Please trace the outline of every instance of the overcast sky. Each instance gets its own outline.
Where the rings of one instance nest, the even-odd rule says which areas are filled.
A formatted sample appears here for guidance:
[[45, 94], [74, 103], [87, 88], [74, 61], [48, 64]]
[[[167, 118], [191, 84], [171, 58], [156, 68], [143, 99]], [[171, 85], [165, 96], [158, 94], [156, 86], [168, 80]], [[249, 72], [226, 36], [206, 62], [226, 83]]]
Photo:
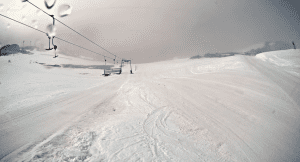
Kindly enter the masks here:
[[[83, 0], [58, 0], [52, 9], [47, 9], [43, 0], [29, 0], [33, 3], [50, 14], [54, 14], [56, 18], [66, 24], [111, 52], [123, 58], [129, 59], [130, 57], [136, 63], [140, 63], [167, 60], [176, 57], [187, 57], [208, 52], [229, 52], [241, 51], [258, 46], [266, 41], [295, 41], [300, 47], [300, 25], [299, 10], [300, 2], [283, 0]], [[27, 2], [22, 3], [21, 0], [0, 0], [0, 14], [10, 17], [32, 26], [36, 25], [38, 29], [46, 32], [46, 26], [52, 23], [52, 19], [31, 5]], [[2, 45], [15, 43], [22, 46], [22, 41], [25, 40], [25, 45], [29, 45], [30, 41], [33, 43], [48, 45], [48, 39], [46, 35], [12, 21], [0, 16], [0, 41]], [[101, 49], [78, 35], [58, 22], [56, 22], [57, 29], [56, 36], [103, 54], [108, 56], [112, 56]], [[53, 39], [59, 50], [67, 55], [90, 58], [97, 60], [102, 59], [103, 57], [67, 44], [55, 39]], [[72, 13], [68, 16], [60, 18], [57, 12], [59, 7], [64, 4], [72, 5]]]

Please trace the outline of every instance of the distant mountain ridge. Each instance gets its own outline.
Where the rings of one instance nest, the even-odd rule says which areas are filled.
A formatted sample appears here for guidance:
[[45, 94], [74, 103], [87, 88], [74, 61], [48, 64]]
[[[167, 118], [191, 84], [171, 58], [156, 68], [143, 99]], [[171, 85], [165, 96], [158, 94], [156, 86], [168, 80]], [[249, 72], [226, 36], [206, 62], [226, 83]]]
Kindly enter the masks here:
[[221, 57], [234, 56], [232, 55], [238, 54], [245, 55], [254, 56], [260, 53], [272, 51], [283, 50], [292, 49], [294, 48], [292, 44], [292, 43], [281, 41], [276, 41], [274, 42], [265, 42], [263, 46], [259, 48], [249, 50], [245, 52], [237, 53], [239, 52], [232, 52], [222, 53], [218, 53], [210, 54], [212, 53], [207, 53], [203, 56], [199, 55], [193, 56], [189, 59], [198, 59], [204, 57], [204, 58]]
[[24, 54], [28, 54], [32, 53], [26, 50], [29, 50], [31, 51], [35, 49], [35, 47], [33, 46], [27, 46], [23, 48], [20, 48], [18, 44], [14, 44], [8, 45], [10, 44], [6, 45], [0, 48], [0, 56], [3, 56], [13, 54], [20, 53]]
[[223, 57], [232, 56], [236, 54], [240, 54], [242, 53], [234, 52], [226, 52], [224, 53], [213, 53], [215, 54], [211, 53], [207, 53], [203, 56], [199, 55], [193, 56], [189, 59], [198, 59], [203, 57], [206, 58], [219, 57]]

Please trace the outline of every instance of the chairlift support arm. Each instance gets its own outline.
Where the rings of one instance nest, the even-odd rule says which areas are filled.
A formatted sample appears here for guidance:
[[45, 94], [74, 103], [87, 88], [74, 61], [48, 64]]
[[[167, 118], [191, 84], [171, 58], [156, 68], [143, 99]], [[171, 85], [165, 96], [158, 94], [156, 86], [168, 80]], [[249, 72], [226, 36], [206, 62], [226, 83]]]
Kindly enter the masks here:
[[48, 36], [49, 42], [49, 48], [45, 50], [52, 50], [54, 48], [50, 48], [50, 42], [51, 38], [47, 33], [46, 35]]

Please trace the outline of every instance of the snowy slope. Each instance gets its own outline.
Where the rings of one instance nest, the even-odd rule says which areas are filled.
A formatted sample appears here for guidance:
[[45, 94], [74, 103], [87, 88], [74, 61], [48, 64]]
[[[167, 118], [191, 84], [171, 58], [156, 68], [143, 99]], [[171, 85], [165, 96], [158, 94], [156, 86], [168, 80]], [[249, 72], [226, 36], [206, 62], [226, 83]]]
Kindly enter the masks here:
[[[91, 76], [84, 75], [89, 81], [91, 86], [84, 86], [76, 84], [62, 84], [78, 90], [76, 93], [69, 93], [44, 100], [28, 107], [18, 108], [4, 104], [6, 114], [0, 114], [0, 143], [1, 147], [0, 154], [1, 161], [239, 161], [295, 161], [300, 149], [299, 136], [299, 99], [299, 70], [300, 50], [286, 50], [260, 54], [255, 57], [247, 56], [235, 56], [220, 58], [206, 58], [195, 60], [183, 59], [137, 65], [137, 71], [129, 75], [129, 65], [124, 68], [122, 75], [99, 78], [96, 74]], [[79, 78], [77, 72], [73, 69], [67, 72], [52, 68], [59, 81], [63, 83]], [[14, 89], [14, 94], [24, 94], [22, 89]], [[42, 86], [50, 86], [55, 83], [45, 81]], [[37, 77], [44, 72], [34, 72]], [[40, 89], [36, 93], [44, 93], [44, 89]], [[9, 64], [5, 64], [5, 68], [11, 68]], [[11, 87], [18, 84], [12, 81]], [[42, 70], [35, 67], [35, 71]], [[71, 74], [67, 78], [64, 74]]]
[[[53, 58], [53, 52], [42, 52], [34, 51], [35, 55], [28, 55], [20, 54], [5, 56], [0, 59], [1, 88], [0, 99], [1, 103], [0, 114], [2, 114], [17, 109], [22, 109], [22, 107], [26, 107], [36, 103], [50, 99], [54, 97], [64, 95], [74, 91], [78, 91], [94, 87], [103, 84], [108, 80], [100, 76], [103, 74], [103, 69], [82, 69], [78, 68], [74, 69], [58, 67], [53, 67], [53, 65], [61, 65], [67, 64], [74, 65], [103, 65], [103, 62], [89, 61], [59, 54], [59, 58]], [[52, 65], [52, 66], [42, 66], [44, 65]], [[12, 61], [9, 64], [8, 60]]]

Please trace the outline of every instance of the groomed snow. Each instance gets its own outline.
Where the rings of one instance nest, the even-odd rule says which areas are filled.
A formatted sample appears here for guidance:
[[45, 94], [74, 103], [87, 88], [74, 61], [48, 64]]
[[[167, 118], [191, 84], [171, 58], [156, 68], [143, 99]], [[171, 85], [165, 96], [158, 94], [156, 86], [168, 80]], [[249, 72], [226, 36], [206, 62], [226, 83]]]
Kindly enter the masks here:
[[[75, 59], [78, 64], [93, 65], [97, 63], [65, 56], [54, 59], [47, 53], [41, 54], [37, 52], [33, 55], [20, 55], [1, 57], [1, 97], [0, 124], [0, 161], [180, 161], [264, 161], [268, 162], [295, 161], [299, 153], [299, 116], [300, 50], [286, 50], [259, 54], [255, 56], [235, 56], [220, 58], [204, 58], [196, 60], [182, 59], [137, 65], [137, 71], [133, 70], [134, 74], [129, 74], [129, 65], [125, 66], [121, 75], [114, 75], [107, 77], [100, 76], [104, 70], [94, 69], [68, 69], [55, 67], [48, 69], [39, 64], [34, 63], [28, 64], [30, 60], [51, 64], [75, 64]], [[89, 73], [84, 75], [79, 73]]]
[[[33, 51], [34, 55], [18, 54], [1, 57], [0, 62], [1, 86], [2, 84], [0, 95], [0, 114], [1, 114], [18, 109], [22, 109], [23, 107], [27, 107], [33, 104], [48, 100], [54, 97], [64, 95], [75, 91], [79, 91], [95, 87], [110, 81], [113, 77], [105, 80], [101, 75], [104, 71], [101, 69], [92, 69], [53, 67], [57, 65], [69, 64], [74, 65], [104, 65], [104, 62], [100, 62], [85, 60], [59, 54], [59, 58], [53, 58], [53, 52], [47, 52]], [[42, 66], [44, 65], [53, 65], [51, 66]]]

